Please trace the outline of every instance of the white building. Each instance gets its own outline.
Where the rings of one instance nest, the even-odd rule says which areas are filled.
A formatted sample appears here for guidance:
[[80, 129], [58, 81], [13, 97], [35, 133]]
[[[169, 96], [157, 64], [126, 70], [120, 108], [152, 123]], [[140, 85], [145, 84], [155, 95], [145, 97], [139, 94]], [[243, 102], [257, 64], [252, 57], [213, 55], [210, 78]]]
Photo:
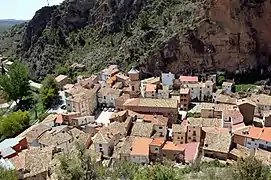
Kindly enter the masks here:
[[162, 84], [166, 86], [169, 86], [170, 90], [172, 88], [174, 80], [175, 80], [175, 75], [170, 72], [168, 73], [162, 73], [162, 78], [161, 76], [162, 82]]
[[101, 88], [98, 92], [98, 103], [101, 105], [108, 107], [115, 107], [116, 103], [115, 102], [117, 98], [121, 96], [122, 91], [121, 91], [117, 89], [113, 89], [109, 87], [104, 87], [106, 88]]
[[231, 82], [223, 82], [222, 87], [223, 92], [227, 94], [231, 93], [232, 91], [233, 85], [235, 85]]
[[101, 79], [102, 81], [106, 81], [111, 77], [118, 73], [119, 71], [118, 66], [116, 65], [110, 65], [109, 67], [103, 70], [102, 69], [101, 75], [100, 73]]
[[132, 147], [132, 151], [130, 153], [131, 162], [137, 163], [140, 164], [149, 164], [150, 160], [149, 159], [149, 145], [151, 144], [152, 140], [151, 138], [137, 137], [135, 137], [135, 140]]
[[183, 86], [190, 89], [190, 99], [192, 100], [196, 100], [203, 101], [207, 98], [213, 97], [212, 96], [213, 92], [213, 88], [214, 84], [212, 81], [206, 81], [205, 83], [201, 82], [192, 84], [187, 84]]

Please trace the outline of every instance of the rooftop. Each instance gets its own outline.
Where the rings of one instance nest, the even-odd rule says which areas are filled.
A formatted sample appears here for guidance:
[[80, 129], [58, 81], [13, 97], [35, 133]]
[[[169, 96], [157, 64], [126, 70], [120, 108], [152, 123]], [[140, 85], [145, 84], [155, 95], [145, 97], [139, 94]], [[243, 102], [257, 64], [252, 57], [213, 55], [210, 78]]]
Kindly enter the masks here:
[[79, 102], [83, 101], [87, 99], [89, 99], [96, 95], [96, 94], [95, 90], [91, 89], [87, 90], [89, 89], [85, 90], [84, 92], [81, 92], [77, 94], [75, 94], [67, 98], [67, 100], [73, 101], [75, 102]]
[[154, 138], [150, 144], [150, 145], [155, 146], [162, 146], [164, 144], [165, 140], [163, 137], [157, 137], [159, 138]]
[[120, 74], [119, 72], [116, 76], [121, 79], [125, 80], [129, 80], [129, 77], [124, 74], [120, 72]]
[[117, 65], [110, 65], [109, 67], [103, 70], [102, 71], [103, 74], [107, 75], [111, 75], [116, 73], [120, 71], [119, 70]]
[[55, 78], [55, 79], [58, 84], [60, 82], [67, 78], [69, 77], [65, 75], [60, 75]]
[[262, 129], [262, 132], [259, 138], [265, 141], [270, 142], [271, 142], [271, 128], [270, 127], [268, 128], [266, 127]]
[[178, 105], [177, 100], [171, 99], [159, 99], [141, 98], [132, 98], [132, 99], [125, 100], [127, 101], [122, 105], [127, 107], [131, 106], [148, 107], [168, 108], [176, 108], [177, 110]]
[[193, 126], [208, 127], [222, 127], [222, 123], [221, 119], [213, 118], [196, 118], [191, 117], [187, 118], [187, 125]]
[[132, 150], [130, 154], [133, 156], [148, 156], [149, 154], [149, 145], [151, 144], [152, 140], [153, 139], [142, 137], [135, 137], [135, 138], [134, 142], [132, 146]]
[[185, 162], [191, 162], [195, 160], [196, 160], [196, 159], [198, 156], [199, 151], [199, 147], [200, 143], [198, 142], [189, 142], [191, 143], [184, 144], [185, 148], [185, 157], [184, 155]]
[[185, 149], [185, 147], [181, 145], [177, 145], [170, 141], [166, 141], [166, 142], [163, 148], [162, 147], [163, 150], [172, 151], [184, 151]]
[[180, 94], [189, 94], [190, 90], [189, 88], [180, 88]]
[[179, 79], [181, 82], [198, 82], [198, 77], [196, 76], [180, 76]]
[[2, 151], [2, 149], [7, 149], [5, 148], [13, 147], [18, 144], [19, 144], [19, 142], [23, 139], [25, 139], [21, 137], [19, 138], [12, 138], [6, 139], [0, 143], [0, 151]]
[[49, 131], [47, 131], [47, 132], [43, 134], [39, 140], [39, 143], [44, 145], [47, 146], [53, 146], [53, 147], [64, 143], [70, 141], [72, 138], [72, 136], [66, 132], [62, 132], [58, 133], [55, 134]]
[[104, 87], [106, 88], [102, 88], [99, 90], [99, 94], [101, 94], [103, 96], [108, 96], [110, 94], [111, 95], [120, 96], [121, 92], [120, 90], [115, 89], [108, 87]]
[[56, 120], [57, 116], [56, 114], [50, 114], [41, 122], [45, 123], [54, 122]]
[[185, 133], [187, 129], [186, 126], [187, 125], [181, 124], [172, 124], [172, 130], [173, 134], [175, 132], [181, 132]]
[[156, 85], [154, 84], [146, 84], [146, 90], [147, 92], [151, 92], [156, 91]]
[[135, 137], [129, 136], [127, 136], [123, 143], [122, 148], [121, 146], [120, 153], [122, 154], [126, 154], [126, 155], [130, 154], [131, 150], [135, 140]]
[[237, 99], [236, 98], [232, 98], [232, 97], [227, 95], [219, 94], [217, 98], [217, 102], [228, 104], [236, 105], [237, 103]]
[[196, 108], [195, 113], [201, 113], [201, 109], [213, 109], [214, 107], [215, 111], [224, 111], [230, 109], [232, 109], [236, 106], [234, 105], [227, 104], [219, 103], [221, 104], [211, 103], [207, 103], [203, 102], [203, 103], [198, 104]]
[[132, 67], [130, 71], [129, 70], [128, 74], [138, 74], [140, 72], [138, 70], [133, 67]]
[[29, 128], [23, 132], [23, 133], [18, 136], [19, 137], [24, 137], [24, 136], [26, 137], [28, 142], [30, 143], [37, 139], [44, 133], [47, 131], [51, 130], [52, 129], [51, 127], [46, 125], [42, 123], [41, 123], [34, 125]]
[[226, 82], [226, 81], [222, 83], [222, 86], [232, 86], [234, 84], [231, 82]]
[[147, 137], [151, 137], [151, 136], [153, 132], [153, 124], [149, 123], [137, 122], [135, 123], [134, 123], [131, 134], [131, 136]]
[[265, 94], [261, 94], [257, 95], [258, 94], [252, 94], [251, 97], [247, 98], [250, 100], [256, 103], [257, 104], [262, 105], [271, 106], [271, 96]]
[[240, 121], [243, 121], [243, 116], [239, 110], [240, 109], [233, 108], [235, 109], [231, 109], [224, 111], [223, 110], [223, 115], [226, 116], [231, 117], [233, 125], [240, 123]]
[[206, 133], [206, 137], [205, 137], [203, 149], [206, 150], [219, 152], [224, 153], [228, 153], [230, 148], [231, 140], [231, 136], [228, 132], [228, 129], [226, 128], [203, 128], [203, 132], [204, 130]]
[[154, 124], [157, 125], [166, 126], [168, 123], [168, 118], [161, 115], [153, 115], [145, 114], [147, 115], [143, 115], [143, 119], [145, 122], [149, 122]]
[[141, 81], [142, 84], [158, 84], [160, 81], [160, 77], [153, 77], [149, 78], [142, 80]]
[[231, 154], [239, 158], [243, 157], [247, 157], [250, 156], [251, 152], [249, 151], [251, 150], [243, 146], [238, 146], [238, 147], [231, 150], [230, 153]]

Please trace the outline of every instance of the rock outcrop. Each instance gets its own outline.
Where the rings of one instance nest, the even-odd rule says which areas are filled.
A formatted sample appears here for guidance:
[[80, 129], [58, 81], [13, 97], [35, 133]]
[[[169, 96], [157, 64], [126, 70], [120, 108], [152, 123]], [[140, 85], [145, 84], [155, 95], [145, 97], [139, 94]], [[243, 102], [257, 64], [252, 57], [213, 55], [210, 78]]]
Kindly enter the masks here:
[[223, 70], [234, 73], [243, 73], [253, 70], [260, 70], [265, 75], [270, 73], [271, 56], [271, 25], [270, 27], [271, 2], [266, 0], [242, 0], [238, 1], [226, 0], [208, 0], [204, 1], [176, 0], [99, 0], [66, 0], [60, 6], [46, 7], [39, 10], [25, 28], [21, 42], [17, 48], [17, 57], [26, 62], [29, 66], [33, 77], [43, 77], [48, 73], [52, 73], [56, 65], [79, 61], [89, 66], [91, 70], [101, 68], [109, 62], [117, 63], [124, 67], [130, 64], [137, 64], [145, 73], [159, 74], [161, 70], [176, 73], [207, 72], [219, 70]]

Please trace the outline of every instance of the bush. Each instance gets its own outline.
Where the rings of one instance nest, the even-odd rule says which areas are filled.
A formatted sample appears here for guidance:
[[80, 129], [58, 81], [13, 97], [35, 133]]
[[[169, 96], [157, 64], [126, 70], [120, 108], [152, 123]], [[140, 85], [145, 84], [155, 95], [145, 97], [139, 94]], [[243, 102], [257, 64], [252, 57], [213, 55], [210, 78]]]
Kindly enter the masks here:
[[28, 112], [27, 111], [23, 112], [21, 110], [12, 113], [6, 117], [2, 117], [0, 121], [0, 134], [5, 137], [8, 138], [14, 137], [14, 136], [19, 134], [20, 133], [29, 126], [30, 117]]

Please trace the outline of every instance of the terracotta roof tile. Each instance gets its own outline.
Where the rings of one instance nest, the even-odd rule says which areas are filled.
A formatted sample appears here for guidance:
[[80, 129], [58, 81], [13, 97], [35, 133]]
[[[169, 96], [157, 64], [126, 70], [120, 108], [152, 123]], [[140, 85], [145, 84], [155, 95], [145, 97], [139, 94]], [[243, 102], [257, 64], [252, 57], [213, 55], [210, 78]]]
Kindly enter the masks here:
[[180, 76], [179, 79], [181, 82], [198, 82], [198, 77], [196, 76]]
[[186, 148], [182, 145], [175, 145], [173, 142], [167, 141], [166, 142], [163, 148], [162, 147], [163, 150], [178, 151], [184, 151], [185, 149]]
[[184, 157], [186, 162], [190, 162], [196, 160], [197, 157], [199, 152], [199, 144], [201, 143], [197, 142], [193, 142], [185, 144], [185, 155]]
[[162, 146], [164, 144], [165, 140], [164, 138], [160, 137], [156, 138], [154, 138], [150, 145], [155, 146]]
[[152, 92], [156, 91], [156, 85], [152, 84], [147, 84], [146, 87], [146, 91], [148, 92]]
[[153, 139], [141, 137], [135, 137], [135, 140], [132, 147], [131, 155], [134, 156], [143, 156], [141, 155], [146, 156], [150, 155], [149, 154], [149, 145], [151, 144], [152, 140]]
[[255, 139], [259, 139], [260, 136], [262, 132], [262, 128], [254, 127], [250, 127], [248, 131], [247, 137]]
[[264, 140], [268, 142], [271, 142], [271, 128], [264, 128], [263, 127], [262, 132], [260, 136], [260, 139]]

